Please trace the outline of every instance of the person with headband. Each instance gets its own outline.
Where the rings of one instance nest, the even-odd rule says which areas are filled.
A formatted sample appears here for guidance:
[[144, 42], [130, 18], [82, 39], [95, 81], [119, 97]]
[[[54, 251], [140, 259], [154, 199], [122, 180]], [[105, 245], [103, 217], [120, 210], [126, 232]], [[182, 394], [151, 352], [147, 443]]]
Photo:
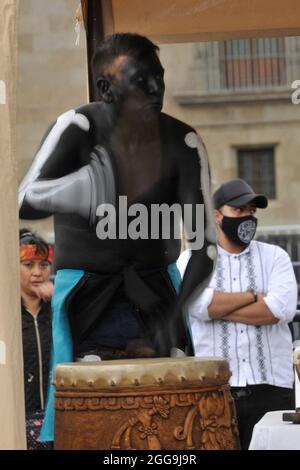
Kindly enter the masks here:
[[53, 249], [44, 240], [27, 229], [20, 229], [20, 244], [19, 248], [20, 262], [21, 302], [24, 373], [25, 401], [27, 442], [28, 449], [45, 448], [45, 444], [36, 441], [43, 418], [48, 384], [51, 344], [51, 306], [50, 302], [53, 290], [53, 284], [49, 280], [53, 255]]

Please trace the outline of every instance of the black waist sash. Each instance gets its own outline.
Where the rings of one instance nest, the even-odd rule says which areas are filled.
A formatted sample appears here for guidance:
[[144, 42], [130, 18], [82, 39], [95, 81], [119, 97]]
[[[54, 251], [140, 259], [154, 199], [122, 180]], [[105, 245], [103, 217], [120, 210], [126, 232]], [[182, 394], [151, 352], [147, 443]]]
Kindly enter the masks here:
[[109, 304], [119, 302], [125, 298], [136, 306], [144, 333], [154, 345], [160, 355], [169, 355], [170, 347], [177, 347], [183, 350], [188, 343], [185, 322], [181, 315], [174, 318], [174, 312], [176, 304], [177, 296], [166, 269], [162, 268], [142, 270], [138, 270], [131, 266], [127, 266], [120, 273], [110, 274], [104, 274], [86, 273], [70, 295], [66, 304], [66, 310], [68, 314], [74, 343], [83, 341], [89, 334], [97, 323], [103, 318]]

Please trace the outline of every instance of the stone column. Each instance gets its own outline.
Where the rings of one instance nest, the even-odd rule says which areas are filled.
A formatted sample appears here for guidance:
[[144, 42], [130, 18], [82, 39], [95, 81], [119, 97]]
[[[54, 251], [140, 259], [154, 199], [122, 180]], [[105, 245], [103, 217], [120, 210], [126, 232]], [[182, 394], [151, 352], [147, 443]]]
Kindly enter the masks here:
[[17, 199], [16, 146], [15, 130], [16, 126], [16, 80], [17, 58], [17, 18], [18, 0], [1, 0], [0, 5], [0, 168], [0, 215], [1, 219], [0, 230], [0, 449], [26, 449], [23, 374], [23, 365], [21, 335], [20, 293], [18, 250], [18, 222]]

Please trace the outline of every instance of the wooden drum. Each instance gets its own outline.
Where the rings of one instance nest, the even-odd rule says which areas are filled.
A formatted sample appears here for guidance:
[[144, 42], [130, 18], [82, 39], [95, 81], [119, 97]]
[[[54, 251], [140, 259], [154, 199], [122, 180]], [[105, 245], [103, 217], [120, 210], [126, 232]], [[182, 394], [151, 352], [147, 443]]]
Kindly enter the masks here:
[[136, 359], [128, 360], [74, 363], [59, 365], [56, 370], [54, 383], [56, 387], [55, 404], [55, 449], [95, 449], [150, 450], [173, 449], [182, 450], [193, 449], [204, 450], [239, 449], [238, 435], [234, 404], [230, 394], [228, 382], [230, 375], [228, 363], [220, 358], [206, 358], [187, 357], [181, 358]]

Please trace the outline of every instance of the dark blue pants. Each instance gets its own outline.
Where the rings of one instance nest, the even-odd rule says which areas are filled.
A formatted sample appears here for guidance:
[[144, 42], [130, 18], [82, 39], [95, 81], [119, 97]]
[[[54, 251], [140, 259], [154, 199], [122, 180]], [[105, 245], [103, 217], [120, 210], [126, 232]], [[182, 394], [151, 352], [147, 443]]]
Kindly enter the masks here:
[[132, 303], [124, 301], [122, 302], [113, 303], [107, 307], [105, 314], [98, 324], [96, 324], [93, 330], [79, 345], [77, 353], [81, 354], [93, 351], [98, 351], [108, 349], [126, 350], [127, 346], [130, 341], [140, 339], [142, 338], [142, 332], [136, 313], [136, 308]]

